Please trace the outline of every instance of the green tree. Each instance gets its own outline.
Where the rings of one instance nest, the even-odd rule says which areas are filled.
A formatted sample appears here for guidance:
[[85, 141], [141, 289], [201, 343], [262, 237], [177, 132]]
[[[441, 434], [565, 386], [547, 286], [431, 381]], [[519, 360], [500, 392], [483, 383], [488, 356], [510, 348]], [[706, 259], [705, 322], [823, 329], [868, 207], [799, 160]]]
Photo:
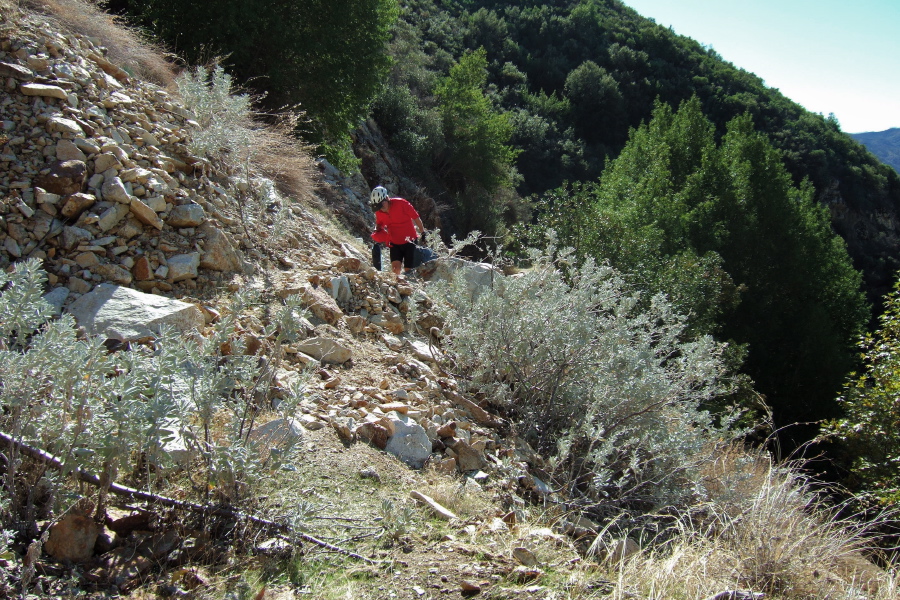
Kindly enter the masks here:
[[860, 290], [861, 275], [852, 267], [843, 241], [832, 232], [826, 210], [815, 202], [811, 185], [794, 186], [780, 155], [764, 135], [755, 131], [749, 115], [734, 118], [720, 144], [716, 144], [714, 126], [704, 115], [697, 97], [683, 103], [678, 111], [658, 104], [652, 120], [635, 131], [618, 158], [610, 164], [598, 184], [556, 191], [569, 198], [544, 214], [543, 226], [560, 228], [562, 242], [574, 245], [583, 255], [609, 261], [641, 289], [666, 292], [679, 310], [691, 315], [695, 333], [711, 332], [749, 347], [745, 368], [775, 409], [779, 424], [816, 420], [835, 416], [834, 394], [853, 362], [852, 343], [867, 319], [867, 308]]
[[564, 89], [566, 96], [571, 100], [578, 130], [584, 139], [590, 142], [596, 142], [602, 140], [614, 140], [628, 128], [625, 120], [624, 101], [617, 82], [604, 68], [591, 61], [586, 61], [570, 72], [565, 81]]
[[880, 319], [880, 329], [863, 337], [861, 344], [864, 373], [851, 373], [846, 383], [844, 393], [838, 400], [844, 413], [841, 418], [830, 421], [825, 428], [825, 433], [839, 439], [854, 479], [853, 487], [869, 492], [883, 502], [900, 503], [900, 282], [885, 299], [885, 310]]
[[513, 131], [508, 115], [496, 111], [484, 91], [488, 76], [486, 54], [484, 48], [464, 55], [450, 70], [450, 74], [439, 83], [435, 92], [439, 99], [447, 147], [444, 156], [438, 158], [439, 170], [451, 190], [458, 193], [465, 193], [473, 186], [490, 193], [502, 186], [510, 184], [513, 163], [518, 153], [508, 143]]
[[347, 135], [365, 114], [390, 65], [386, 44], [399, 12], [396, 0], [141, 0], [127, 0], [126, 11], [191, 63], [201, 63], [218, 54], [226, 67], [242, 84], [267, 95], [264, 102], [270, 109], [297, 104], [312, 120], [309, 135], [316, 141], [338, 140]]

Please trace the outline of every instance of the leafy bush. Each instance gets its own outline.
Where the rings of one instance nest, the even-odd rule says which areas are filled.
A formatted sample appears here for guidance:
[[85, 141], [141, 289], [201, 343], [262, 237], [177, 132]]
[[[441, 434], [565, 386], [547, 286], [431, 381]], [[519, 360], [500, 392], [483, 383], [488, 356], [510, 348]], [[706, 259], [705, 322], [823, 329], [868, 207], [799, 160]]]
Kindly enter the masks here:
[[218, 174], [232, 176], [222, 180], [229, 193], [227, 197], [230, 201], [220, 207], [242, 225], [248, 242], [258, 244], [265, 239], [271, 248], [289, 246], [289, 234], [298, 228], [289, 209], [290, 199], [281, 196], [279, 188], [295, 197], [308, 195], [311, 190], [312, 164], [307, 147], [293, 137], [292, 130], [296, 127], [297, 117], [290, 114], [280, 115], [280, 121], [264, 125], [255, 122], [251, 96], [234, 92], [233, 78], [220, 67], [210, 69], [200, 67], [180, 73], [176, 83], [186, 109], [197, 123], [187, 144], [193, 153], [209, 159]]
[[703, 409], [705, 404], [731, 391], [732, 383], [722, 360], [726, 346], [704, 336], [691, 342], [681, 341], [686, 322], [660, 294], [652, 299], [647, 310], [638, 310], [639, 298], [612, 269], [588, 261], [576, 268], [571, 251], [553, 253], [530, 252], [531, 268], [518, 276], [498, 277], [492, 289], [471, 290], [463, 281], [443, 286], [435, 295], [441, 313], [452, 332], [446, 347], [474, 391], [479, 391], [507, 413], [519, 431], [541, 450], [555, 455], [556, 474], [592, 501], [624, 505], [681, 503], [698, 490], [690, 483], [715, 444], [735, 437], [728, 429], [734, 414], [715, 418]]
[[841, 418], [830, 421], [824, 429], [824, 434], [835, 437], [841, 444], [842, 450], [853, 476], [852, 486], [873, 496], [884, 503], [900, 503], [900, 307], [900, 284], [895, 284], [895, 291], [885, 298], [885, 311], [880, 318], [880, 329], [864, 337], [861, 343], [864, 373], [851, 373], [839, 402], [844, 414]]
[[[191, 478], [200, 497], [206, 498], [212, 488], [232, 499], [239, 497], [247, 482], [263, 478], [291, 455], [289, 445], [276, 454], [251, 442], [249, 434], [260, 411], [259, 397], [266, 399], [272, 372], [261, 367], [256, 356], [244, 356], [236, 331], [237, 317], [246, 306], [248, 297], [238, 297], [208, 338], [164, 329], [151, 347], [138, 346], [112, 355], [98, 338], [81, 339], [69, 314], [50, 322], [50, 306], [41, 298], [45, 277], [36, 259], [18, 264], [12, 274], [0, 273], [0, 373], [0, 429], [15, 441], [48, 452], [62, 460], [65, 474], [78, 467], [100, 474], [101, 478], [114, 483], [119, 473], [131, 473], [142, 480], [184, 464], [196, 467]], [[33, 520], [35, 496], [27, 491], [46, 478], [43, 469], [25, 461], [15, 445], [5, 448], [3, 487], [11, 505], [0, 512], [0, 528]], [[280, 342], [291, 337], [297, 325], [298, 306], [289, 302], [264, 334], [275, 343], [272, 355], [277, 357]], [[64, 497], [63, 479], [52, 479], [51, 500], [73, 502], [79, 497]], [[279, 409], [289, 417], [296, 403], [286, 402]], [[292, 397], [297, 400], [302, 389], [298, 387]]]

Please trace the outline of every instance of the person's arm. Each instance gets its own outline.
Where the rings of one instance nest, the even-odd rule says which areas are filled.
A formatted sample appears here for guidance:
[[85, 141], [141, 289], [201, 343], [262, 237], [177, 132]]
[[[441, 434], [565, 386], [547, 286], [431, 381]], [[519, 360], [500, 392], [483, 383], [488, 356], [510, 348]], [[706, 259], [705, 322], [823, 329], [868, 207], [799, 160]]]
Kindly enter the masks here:
[[418, 231], [420, 236], [424, 235], [426, 231], [422, 222], [420, 218], [417, 217], [413, 219], [413, 222]]

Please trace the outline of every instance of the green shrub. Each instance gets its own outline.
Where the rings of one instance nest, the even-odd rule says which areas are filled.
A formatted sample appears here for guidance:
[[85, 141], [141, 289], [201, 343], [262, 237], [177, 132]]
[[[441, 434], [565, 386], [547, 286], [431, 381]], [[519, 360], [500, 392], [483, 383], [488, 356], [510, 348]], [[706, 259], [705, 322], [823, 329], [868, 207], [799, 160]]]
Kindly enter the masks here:
[[687, 323], [661, 294], [651, 299], [648, 310], [639, 310], [639, 298], [611, 268], [588, 262], [576, 268], [571, 252], [554, 253], [530, 252], [531, 268], [513, 277], [498, 276], [493, 288], [473, 292], [463, 281], [439, 286], [434, 296], [451, 333], [446, 347], [473, 390], [481, 392], [504, 411], [526, 439], [554, 457], [557, 475], [594, 501], [659, 505], [682, 502], [701, 491], [693, 483], [704, 460], [718, 443], [735, 438], [728, 428], [734, 415], [722, 415], [718, 422], [702, 406], [730, 392], [733, 384], [723, 362], [726, 346], [704, 336], [688, 343], [681, 340]]
[[894, 292], [885, 298], [885, 311], [880, 318], [880, 329], [864, 337], [860, 344], [865, 371], [861, 374], [851, 373], [839, 402], [844, 415], [825, 424], [824, 433], [839, 440], [841, 449], [852, 474], [851, 485], [883, 502], [897, 504], [900, 500], [900, 394], [900, 291], [900, 284], [896, 284]]

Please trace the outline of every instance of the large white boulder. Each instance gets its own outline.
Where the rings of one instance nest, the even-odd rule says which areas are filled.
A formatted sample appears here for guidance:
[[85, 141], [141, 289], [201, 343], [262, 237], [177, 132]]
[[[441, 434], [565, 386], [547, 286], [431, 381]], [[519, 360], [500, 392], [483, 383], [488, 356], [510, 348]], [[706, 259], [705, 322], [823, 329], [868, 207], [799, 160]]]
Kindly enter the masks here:
[[156, 295], [143, 293], [134, 289], [108, 284], [101, 284], [74, 302], [68, 310], [74, 317], [77, 323], [90, 334], [103, 335], [127, 341], [134, 341], [155, 336], [162, 325], [168, 325], [184, 331], [202, 327], [205, 323], [202, 311], [195, 305]]
[[394, 455], [403, 462], [416, 469], [422, 468], [426, 460], [431, 454], [432, 444], [424, 428], [407, 415], [392, 411], [385, 417], [393, 428], [393, 432], [384, 450]]

